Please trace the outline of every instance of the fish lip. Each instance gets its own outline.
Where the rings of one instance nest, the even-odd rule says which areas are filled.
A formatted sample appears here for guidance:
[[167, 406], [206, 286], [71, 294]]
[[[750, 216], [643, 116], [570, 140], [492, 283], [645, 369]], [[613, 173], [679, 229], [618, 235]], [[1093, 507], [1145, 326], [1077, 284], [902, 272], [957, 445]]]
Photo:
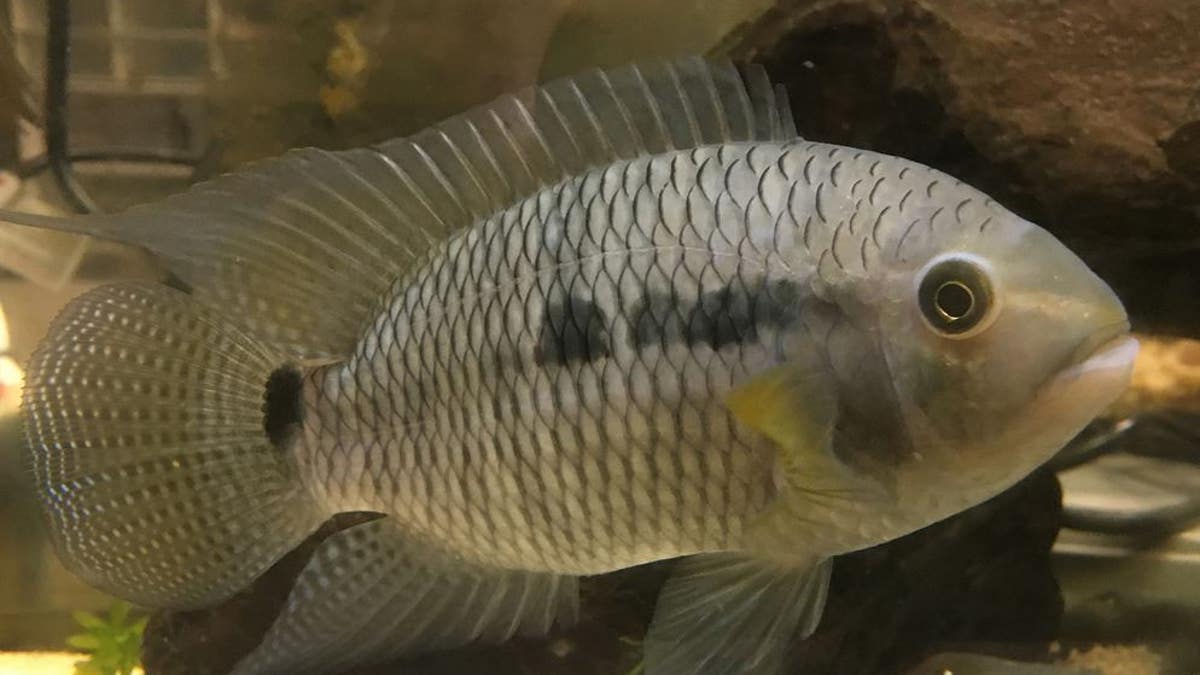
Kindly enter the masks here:
[[1043, 393], [1070, 385], [1085, 377], [1100, 381], [1122, 382], [1126, 387], [1132, 372], [1133, 363], [1140, 346], [1137, 340], [1130, 334], [1128, 321], [1122, 321], [1102, 328], [1083, 340], [1073, 352], [1066, 366], [1058, 371], [1043, 387]]
[[1126, 318], [1101, 327], [1079, 343], [1066, 361], [1062, 370], [1066, 371], [1086, 362], [1103, 351], [1115, 346], [1130, 334], [1131, 325]]

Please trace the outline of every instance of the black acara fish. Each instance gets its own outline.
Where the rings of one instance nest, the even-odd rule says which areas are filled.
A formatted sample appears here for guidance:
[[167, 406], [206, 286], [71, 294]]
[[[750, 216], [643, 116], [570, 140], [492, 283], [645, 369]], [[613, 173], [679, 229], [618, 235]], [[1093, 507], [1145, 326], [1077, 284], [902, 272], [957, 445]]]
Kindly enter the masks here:
[[201, 608], [232, 596], [339, 511], [376, 512], [384, 517], [341, 531], [319, 546], [262, 645], [238, 664], [238, 674], [323, 672], [423, 651], [546, 631], [575, 619], [578, 577], [680, 556], [644, 643], [648, 675], [779, 674], [787, 645], [818, 625], [833, 557], [895, 538], [986, 500], [1043, 463], [1126, 387], [1136, 349], [1122, 305], [1108, 287], [1054, 237], [948, 175], [904, 159], [797, 138], [784, 96], [761, 71], [695, 60], [586, 73], [509, 96], [404, 139], [350, 151], [299, 150], [119, 215], [58, 219], [6, 214], [6, 219], [138, 244], [160, 255], [181, 285], [120, 283], [90, 291], [67, 306], [32, 359], [23, 406], [31, 464], [59, 554], [72, 571], [104, 590], [148, 607]]

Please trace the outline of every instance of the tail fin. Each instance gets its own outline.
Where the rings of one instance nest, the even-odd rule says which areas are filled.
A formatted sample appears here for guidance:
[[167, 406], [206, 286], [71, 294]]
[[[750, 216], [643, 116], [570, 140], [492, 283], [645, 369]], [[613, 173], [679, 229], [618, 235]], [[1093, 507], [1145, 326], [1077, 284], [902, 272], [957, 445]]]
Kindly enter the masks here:
[[149, 284], [119, 284], [96, 289], [74, 300], [58, 317], [30, 363], [23, 405], [30, 463], [60, 557], [71, 570], [99, 588], [144, 606], [188, 608], [210, 605], [239, 591], [315, 529], [325, 518], [300, 483], [286, 451], [287, 435], [272, 412], [300, 415], [297, 401], [280, 404], [275, 395], [299, 397], [298, 376], [284, 365], [287, 360], [181, 292]]

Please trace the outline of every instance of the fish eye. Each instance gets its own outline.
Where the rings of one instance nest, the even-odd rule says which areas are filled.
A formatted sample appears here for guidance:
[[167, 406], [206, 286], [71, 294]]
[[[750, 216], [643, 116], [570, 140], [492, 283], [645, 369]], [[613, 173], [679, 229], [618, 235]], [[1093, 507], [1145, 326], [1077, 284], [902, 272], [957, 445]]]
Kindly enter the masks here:
[[977, 262], [965, 257], [949, 257], [934, 262], [925, 270], [918, 289], [918, 302], [923, 315], [930, 327], [940, 334], [949, 337], [965, 337], [975, 329], [980, 327], [991, 314], [993, 295], [991, 281], [985, 269]]

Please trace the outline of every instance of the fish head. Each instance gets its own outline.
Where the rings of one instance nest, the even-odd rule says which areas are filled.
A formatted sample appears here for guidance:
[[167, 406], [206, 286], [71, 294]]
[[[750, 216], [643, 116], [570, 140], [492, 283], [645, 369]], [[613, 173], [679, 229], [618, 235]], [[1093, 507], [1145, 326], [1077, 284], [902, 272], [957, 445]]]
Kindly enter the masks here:
[[[946, 511], [957, 510], [1001, 491], [1047, 460], [1127, 389], [1138, 344], [1130, 335], [1127, 314], [1118, 297], [1083, 261], [1047, 231], [1007, 210], [971, 188], [955, 181], [954, 192], [941, 191], [938, 204], [973, 202], [972, 217], [949, 225], [924, 227], [895, 250], [873, 290], [873, 311], [887, 391], [897, 424], [902, 460], [896, 463], [895, 487], [914, 496], [932, 491], [956, 495], [957, 504], [942, 503]], [[936, 213], [937, 204], [914, 205]]]

